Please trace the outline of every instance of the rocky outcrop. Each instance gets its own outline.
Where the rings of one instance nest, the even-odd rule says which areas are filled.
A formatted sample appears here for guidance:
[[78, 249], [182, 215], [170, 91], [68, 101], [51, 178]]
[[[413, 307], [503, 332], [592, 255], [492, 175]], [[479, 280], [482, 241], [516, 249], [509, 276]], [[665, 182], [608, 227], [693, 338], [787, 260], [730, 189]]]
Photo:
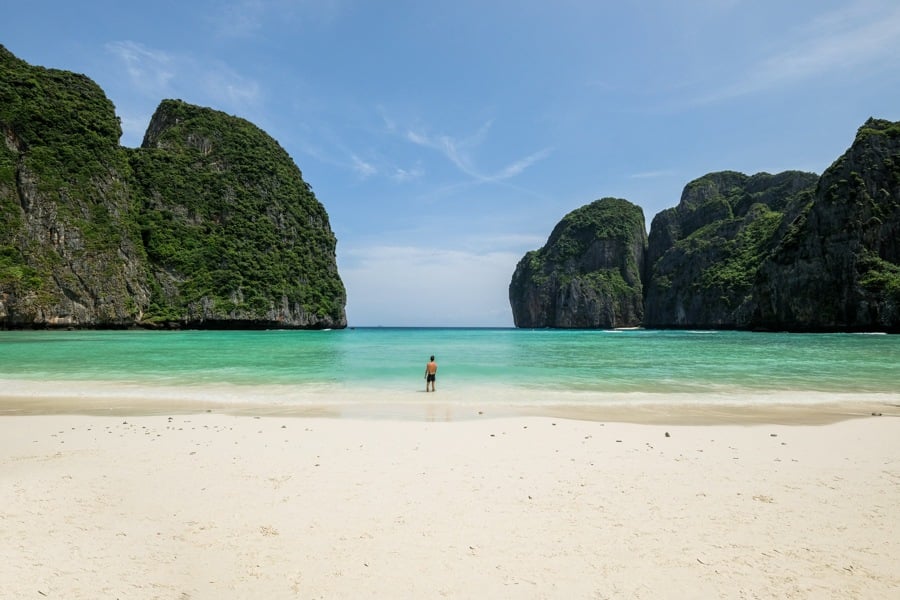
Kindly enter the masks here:
[[761, 328], [820, 331], [878, 330], [900, 332], [900, 123], [871, 119], [859, 129], [855, 141], [845, 154], [829, 167], [818, 182], [813, 201], [805, 204], [789, 225], [774, 251], [763, 264], [753, 290], [756, 305], [752, 320], [753, 326]]
[[[605, 248], [611, 242], [608, 233], [588, 227], [576, 228], [575, 243], [564, 235], [572, 225], [571, 214], [556, 227], [546, 247], [526, 255], [517, 267], [510, 286], [510, 299], [517, 327], [612, 327], [627, 323], [657, 328], [775, 329], [789, 331], [880, 331], [900, 333], [900, 123], [871, 119], [860, 128], [852, 146], [822, 176], [794, 171], [749, 176], [734, 172], [711, 173], [687, 184], [678, 206], [663, 211], [653, 218], [640, 280], [627, 277], [639, 269], [621, 270], [623, 283], [592, 288], [596, 275], [584, 276], [601, 263], [587, 259], [587, 248]], [[605, 284], [614, 280], [610, 266], [621, 263], [621, 253], [601, 267]], [[645, 289], [644, 305], [636, 306], [624, 289]]]
[[749, 176], [734, 172], [709, 173], [685, 186], [679, 206], [660, 212], [652, 221], [648, 252], [644, 327], [687, 327], [728, 328], [751, 326], [756, 299], [752, 292], [757, 273], [767, 254], [777, 245], [785, 215], [796, 211], [810, 199], [818, 178], [814, 173], [786, 172], [775, 175], [765, 173]]
[[335, 241], [326, 213], [287, 154], [271, 137], [242, 119], [176, 101], [164, 101], [151, 122], [142, 149], [131, 150], [119, 147], [120, 127], [111, 102], [97, 85], [83, 75], [28, 65], [0, 47], [0, 327], [120, 327], [143, 326], [207, 327], [345, 327], [345, 291], [336, 269]]
[[643, 316], [641, 272], [647, 241], [643, 212], [639, 207], [621, 199], [605, 198], [571, 212], [555, 227], [543, 248], [527, 253], [518, 263], [509, 287], [509, 294], [515, 325], [519, 327], [594, 328], [629, 327], [639, 325]]
[[140, 225], [142, 238], [149, 260], [153, 295], [150, 312], [155, 318], [207, 327], [257, 326], [276, 327], [329, 328], [346, 326], [344, 287], [337, 273], [335, 254], [336, 243], [326, 211], [303, 180], [298, 168], [277, 142], [249, 122], [209, 109], [169, 100], [160, 104], [150, 123], [141, 148], [130, 157], [141, 207]]
[[83, 75], [29, 66], [0, 46], [0, 128], [4, 143], [0, 145], [0, 210], [3, 216], [0, 226], [0, 327], [77, 326], [117, 327], [139, 322], [148, 303], [149, 292], [143, 267], [145, 256], [136, 230], [132, 225], [132, 200], [128, 179], [128, 166], [117, 143], [121, 132], [112, 104], [97, 85]]

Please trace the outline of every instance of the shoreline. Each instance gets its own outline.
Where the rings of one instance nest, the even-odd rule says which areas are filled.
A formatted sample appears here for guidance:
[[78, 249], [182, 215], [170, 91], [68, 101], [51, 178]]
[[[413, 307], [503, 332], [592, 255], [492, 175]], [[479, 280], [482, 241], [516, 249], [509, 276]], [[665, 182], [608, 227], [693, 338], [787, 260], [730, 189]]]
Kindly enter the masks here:
[[720, 425], [786, 425], [805, 426], [826, 425], [848, 420], [873, 417], [900, 418], [900, 408], [897, 404], [860, 401], [855, 403], [789, 404], [757, 406], [709, 404], [676, 405], [672, 404], [648, 404], [632, 406], [526, 405], [460, 405], [435, 402], [417, 405], [407, 404], [350, 404], [340, 403], [270, 406], [258, 404], [236, 404], [165, 402], [141, 405], [33, 400], [8, 400], [0, 395], [0, 418], [26, 416], [50, 416], [141, 417], [212, 414], [239, 417], [271, 417], [301, 419], [329, 419], [363, 421], [459, 422], [524, 417], [542, 417], [579, 421], [655, 425], [713, 426]]
[[900, 417], [900, 393], [839, 393], [808, 391], [760, 392], [748, 391], [625, 393], [579, 392], [492, 386], [440, 389], [434, 394], [421, 390], [351, 389], [346, 387], [265, 385], [255, 386], [202, 384], [187, 386], [105, 381], [44, 381], [0, 379], [0, 416], [69, 414], [127, 416], [213, 413], [229, 415], [303, 417], [374, 420], [459, 421], [530, 416], [542, 416], [575, 420], [654, 424], [712, 425], [719, 424], [824, 424], [875, 415]]

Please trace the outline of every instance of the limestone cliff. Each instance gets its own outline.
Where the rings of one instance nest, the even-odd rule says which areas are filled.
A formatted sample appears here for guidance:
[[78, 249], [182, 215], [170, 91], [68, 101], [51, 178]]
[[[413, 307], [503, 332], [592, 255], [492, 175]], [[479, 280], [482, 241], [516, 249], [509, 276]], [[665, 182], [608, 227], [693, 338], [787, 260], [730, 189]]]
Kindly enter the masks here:
[[811, 202], [806, 203], [789, 225], [774, 251], [763, 264], [753, 290], [756, 306], [752, 321], [755, 327], [800, 330], [876, 330], [900, 332], [900, 123], [870, 119], [859, 130], [852, 146], [822, 175]]
[[336, 242], [324, 207], [318, 202], [296, 166], [276, 141], [247, 121], [217, 111], [171, 100], [162, 102], [151, 121], [141, 148], [130, 156], [138, 195], [142, 201], [140, 220], [142, 238], [150, 263], [152, 299], [149, 311], [153, 318], [207, 326], [255, 325], [295, 327], [345, 327], [345, 290], [338, 275], [335, 257]]
[[[900, 123], [871, 119], [860, 128], [851, 147], [822, 176], [794, 171], [749, 176], [734, 172], [711, 173], [687, 184], [678, 205], [653, 217], [644, 265], [619, 271], [623, 282], [611, 285], [627, 244], [611, 244], [609, 233], [593, 227], [572, 227], [582, 219], [568, 216], [555, 229], [544, 249], [528, 253], [518, 264], [509, 289], [515, 324], [520, 327], [607, 327], [631, 324], [657, 328], [775, 329], [789, 331], [882, 331], [900, 333]], [[614, 247], [614, 259], [606, 262], [589, 259], [603, 253], [590, 249]], [[606, 288], [585, 285], [599, 278], [592, 269], [601, 269]], [[643, 306], [626, 292], [645, 290]], [[594, 214], [596, 203], [571, 214]], [[641, 265], [637, 246], [632, 246], [636, 265]]]
[[785, 215], [794, 213], [809, 200], [818, 178], [814, 173], [786, 172], [775, 175], [763, 173], [752, 176], [734, 172], [720, 172], [707, 175], [687, 184], [678, 206], [659, 213], [653, 220], [649, 237], [644, 327], [699, 327], [732, 328], [750, 326], [756, 303], [753, 286], [759, 268], [767, 254], [777, 245]]
[[112, 104], [98, 86], [82, 75], [28, 65], [0, 47], [0, 159], [0, 326], [79, 326], [116, 327], [139, 322], [150, 297], [144, 270], [145, 254], [133, 220], [134, 208], [129, 179], [129, 168], [118, 145], [120, 127]]
[[82, 75], [28, 65], [0, 46], [0, 312], [0, 327], [119, 327], [142, 326], [211, 327], [345, 327], [345, 292], [336, 268], [335, 241], [326, 213], [287, 154], [272, 138], [242, 119], [176, 101], [163, 101], [148, 129], [143, 148], [131, 150], [119, 147], [120, 127], [111, 102], [94, 82]]
[[519, 327], [594, 328], [626, 327], [640, 325], [643, 314], [641, 272], [647, 241], [643, 211], [638, 207], [622, 199], [605, 198], [571, 212], [555, 227], [544, 246], [539, 250], [528, 252], [518, 263], [509, 287], [509, 294], [515, 325]]

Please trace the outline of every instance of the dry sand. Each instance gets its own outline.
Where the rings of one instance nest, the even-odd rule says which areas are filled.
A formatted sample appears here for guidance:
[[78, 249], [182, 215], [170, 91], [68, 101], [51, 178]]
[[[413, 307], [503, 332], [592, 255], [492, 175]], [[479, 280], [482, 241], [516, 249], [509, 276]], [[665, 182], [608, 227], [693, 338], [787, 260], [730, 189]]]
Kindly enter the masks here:
[[900, 586], [900, 409], [883, 413], [823, 424], [763, 424], [755, 423], [699, 425], [608, 422], [544, 416], [479, 416], [462, 420], [394, 419], [326, 418], [179, 413], [142, 416], [30, 415], [0, 416], [0, 598], [163, 598], [167, 599], [318, 598], [899, 598]]

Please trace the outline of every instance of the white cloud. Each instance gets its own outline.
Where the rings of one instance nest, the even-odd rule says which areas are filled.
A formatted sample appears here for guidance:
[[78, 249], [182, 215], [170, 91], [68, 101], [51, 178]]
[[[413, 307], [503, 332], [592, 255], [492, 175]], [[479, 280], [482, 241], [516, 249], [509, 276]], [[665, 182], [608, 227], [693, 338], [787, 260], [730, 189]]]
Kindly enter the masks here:
[[106, 49], [120, 59], [124, 66], [132, 86], [143, 93], [156, 95], [161, 98], [165, 96], [171, 82], [176, 76], [174, 65], [175, 61], [172, 56], [164, 51], [148, 48], [136, 42], [130, 41], [119, 41], [106, 44]]
[[394, 181], [402, 183], [421, 178], [425, 172], [423, 168], [417, 165], [417, 166], [410, 169], [406, 169], [398, 167], [394, 169], [394, 171], [391, 177]]
[[[127, 76], [128, 88], [119, 92], [130, 101], [116, 103], [125, 124], [134, 123], [144, 116], [148, 105], [156, 106], [163, 98], [179, 98], [249, 118], [251, 113], [261, 101], [261, 86], [254, 80], [243, 76], [220, 61], [209, 61], [186, 55], [179, 55], [146, 46], [134, 41], [118, 41], [106, 44], [106, 49], [120, 60]], [[140, 103], [145, 109], [128, 111], [128, 106]]]
[[707, 103], [758, 92], [836, 72], [873, 67], [879, 68], [900, 63], [900, 5], [893, 1], [859, 0], [842, 9], [823, 14], [795, 33], [789, 43], [751, 67], [742, 75], [741, 80], [700, 99], [700, 103]]
[[[224, 99], [224, 106], [235, 112], [243, 112], [249, 107], [257, 104], [261, 96], [260, 86], [256, 81], [242, 76], [220, 62], [202, 66], [205, 71], [205, 75], [200, 81], [202, 85], [202, 93], [209, 99]], [[192, 63], [190, 68], [195, 69], [198, 64]]]
[[339, 250], [339, 269], [348, 293], [348, 318], [352, 326], [382, 325], [411, 326], [512, 326], [512, 319], [508, 299], [508, 287], [512, 273], [520, 256], [512, 252], [471, 252], [463, 250], [392, 246], [370, 246]]
[[383, 106], [378, 106], [376, 109], [381, 119], [385, 129], [389, 133], [395, 133], [398, 127], [396, 122], [387, 114], [387, 112]]
[[371, 176], [377, 173], [378, 171], [376, 167], [353, 154], [351, 158], [353, 162], [353, 169], [364, 178]]
[[106, 48], [122, 62], [132, 87], [140, 94], [158, 100], [174, 96], [200, 96], [202, 101], [221, 110], [237, 111], [259, 101], [261, 95], [259, 84], [254, 80], [241, 75], [220, 61], [208, 61], [191, 56], [179, 55], [145, 46], [135, 41], [120, 41], [107, 44]]
[[497, 175], [495, 179], [503, 180], [511, 178], [520, 174], [533, 164], [549, 156], [551, 150], [547, 148], [534, 153], [515, 162], [502, 169]]
[[405, 136], [408, 141], [416, 145], [434, 150], [440, 153], [462, 173], [475, 181], [483, 183], [500, 183], [518, 176], [532, 165], [550, 155], [552, 149], [546, 148], [514, 161], [493, 173], [484, 173], [476, 164], [469, 152], [481, 145], [486, 138], [493, 122], [489, 121], [484, 124], [472, 135], [467, 138], [457, 139], [448, 135], [431, 136], [411, 129], [407, 131]]

